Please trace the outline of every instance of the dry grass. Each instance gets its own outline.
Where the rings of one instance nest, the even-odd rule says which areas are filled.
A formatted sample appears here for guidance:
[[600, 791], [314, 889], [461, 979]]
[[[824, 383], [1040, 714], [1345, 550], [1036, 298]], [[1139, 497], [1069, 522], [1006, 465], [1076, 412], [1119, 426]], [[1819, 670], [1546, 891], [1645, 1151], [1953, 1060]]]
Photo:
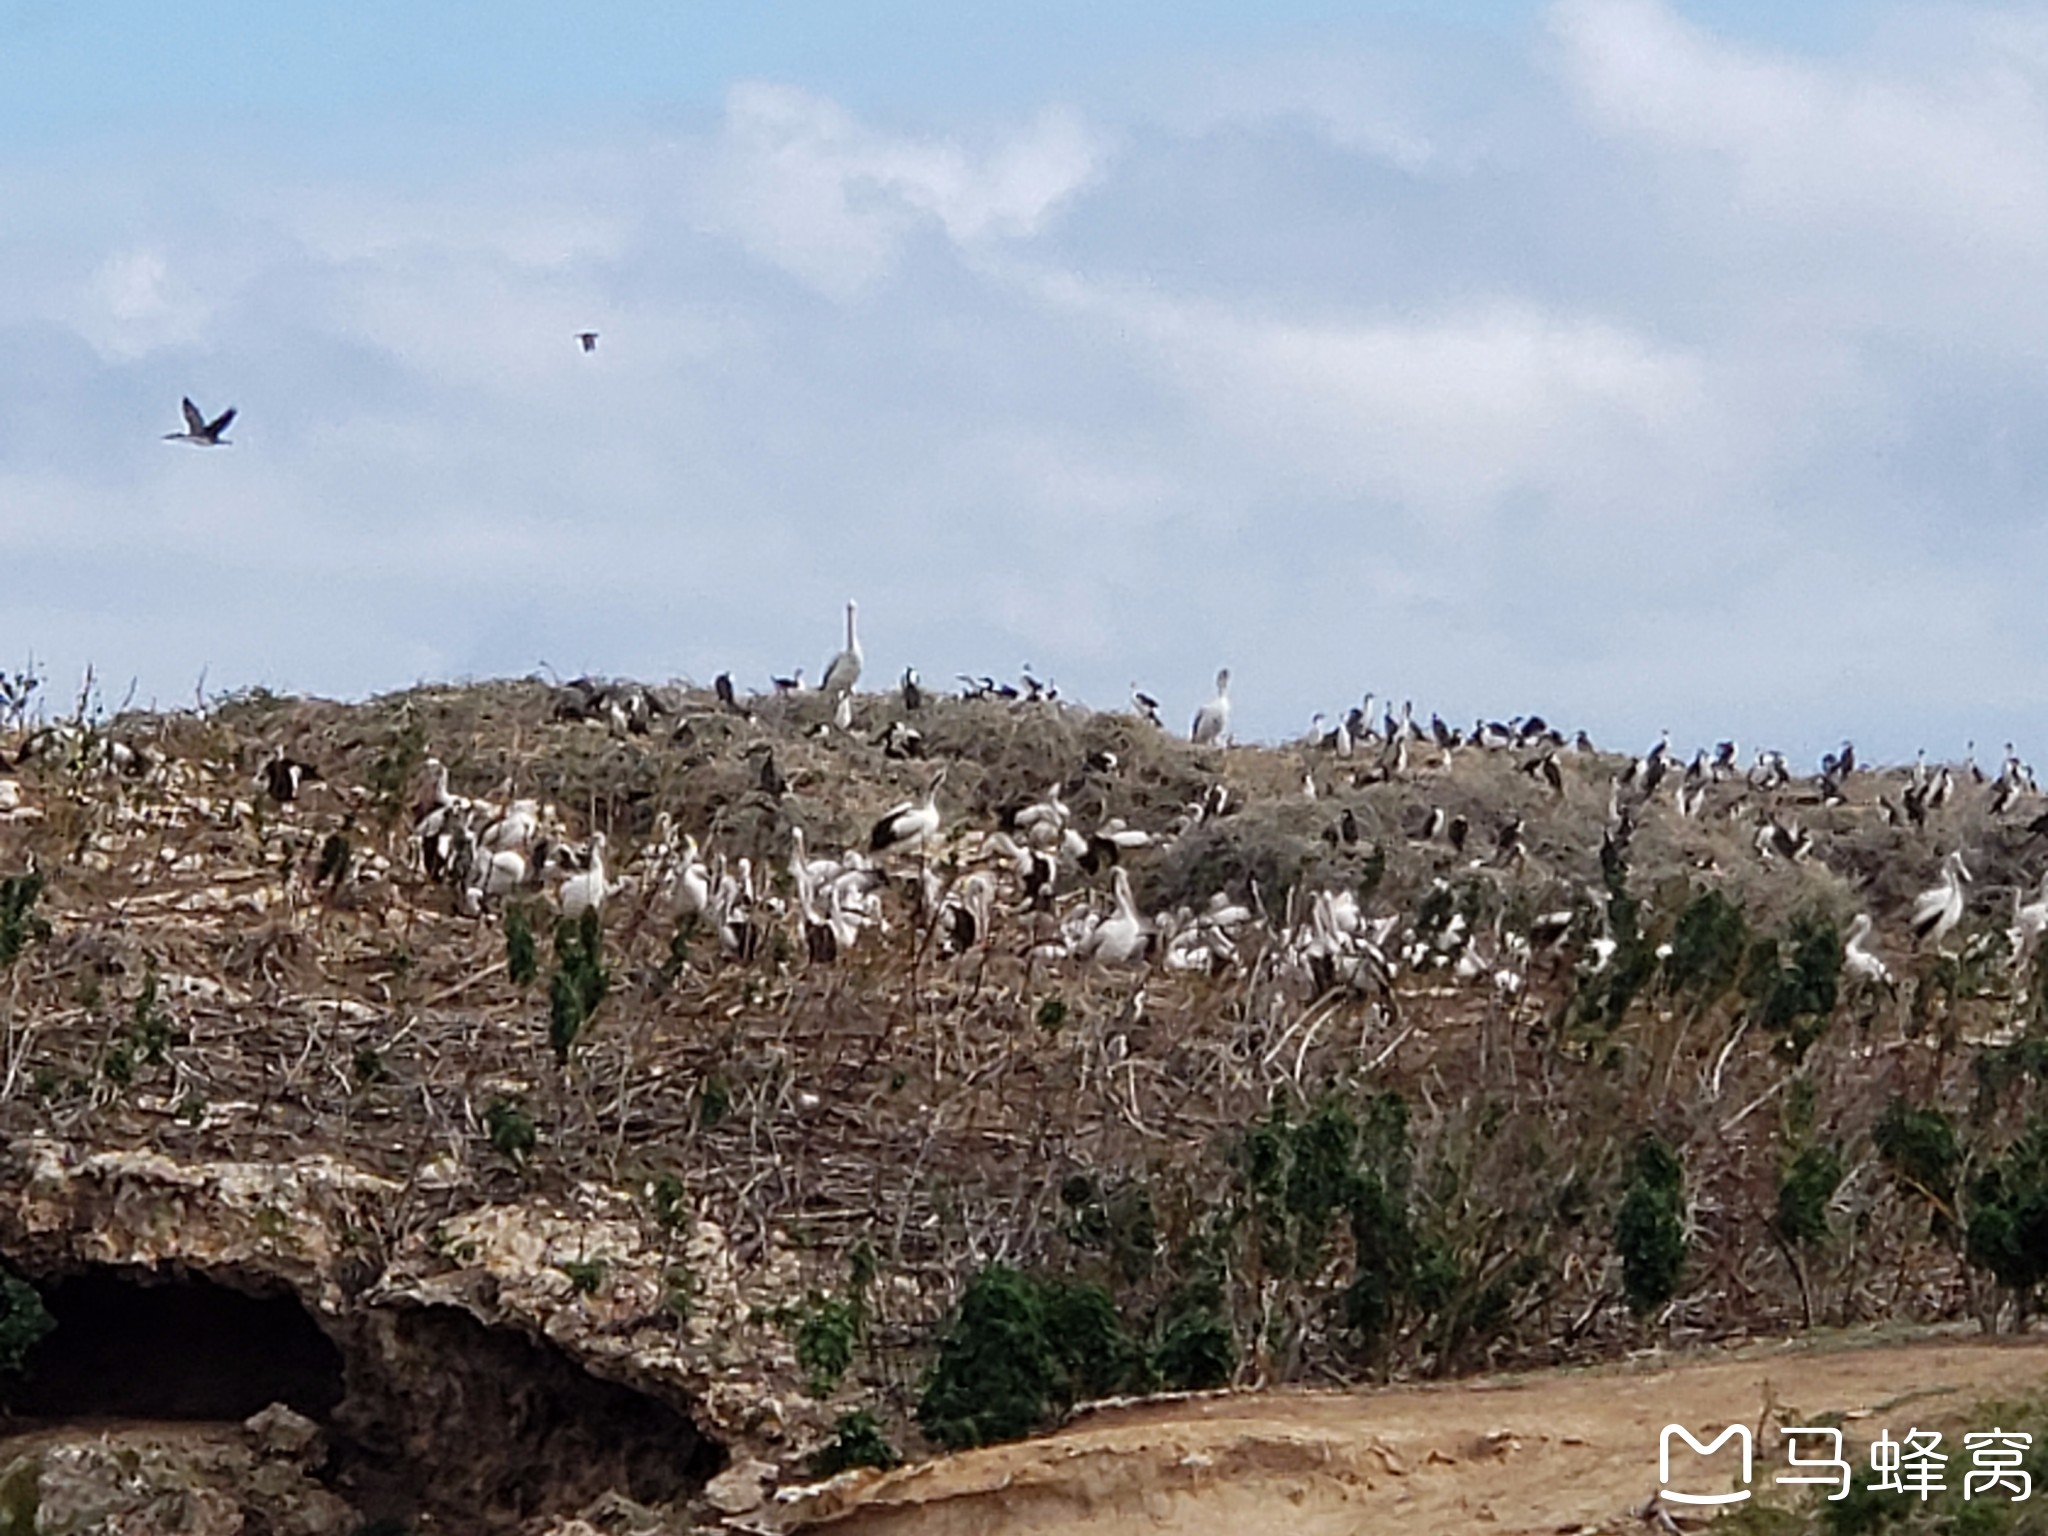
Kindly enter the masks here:
[[[548, 1049], [546, 986], [513, 986], [497, 921], [464, 918], [413, 870], [404, 807], [425, 754], [446, 762], [459, 792], [552, 800], [577, 835], [606, 831], [623, 869], [661, 811], [714, 850], [779, 868], [798, 825], [817, 851], [860, 842], [870, 821], [946, 761], [948, 824], [980, 831], [1057, 785], [1084, 830], [1111, 815], [1162, 834], [1220, 780], [1243, 807], [1130, 859], [1140, 903], [1150, 911], [1255, 891], [1277, 923], [1316, 886], [1357, 888], [1382, 866], [1368, 909], [1413, 919], [1438, 880], [1449, 882], [1481, 930], [1596, 900], [1612, 758], [1567, 756], [1563, 796], [1518, 770], [1519, 753], [1418, 754], [1407, 780], [1359, 783], [1371, 764], [1292, 747], [1197, 750], [1131, 718], [1054, 705], [935, 699], [915, 717], [929, 761], [891, 761], [874, 742], [903, 709], [894, 696], [862, 697], [854, 733], [812, 734], [826, 709], [815, 695], [759, 700], [748, 716], [681, 688], [645, 738], [556, 718], [544, 684], [422, 688], [356, 705], [247, 695], [208, 712], [119, 718], [107, 730], [158, 760], [140, 779], [38, 758], [20, 772], [37, 819], [0, 826], [0, 875], [39, 863], [52, 931], [4, 979], [0, 1126], [197, 1157], [273, 1157], [319, 1148], [406, 1180], [431, 1162], [467, 1182], [416, 1183], [374, 1237], [386, 1245], [473, 1199], [592, 1178], [639, 1190], [666, 1174], [756, 1256], [778, 1235], [800, 1244], [820, 1290], [840, 1285], [852, 1244], [870, 1242], [885, 1271], [868, 1380], [900, 1408], [910, 1393], [931, 1325], [967, 1274], [993, 1259], [1081, 1268], [1099, 1262], [1061, 1230], [1059, 1188], [1072, 1173], [1144, 1187], [1157, 1218], [1159, 1267], [1133, 1294], [1157, 1299], [1177, 1245], [1211, 1230], [1227, 1202], [1236, 1137], [1276, 1102], [1307, 1106], [1328, 1091], [1399, 1090], [1413, 1107], [1420, 1202], [1475, 1273], [1527, 1252], [1542, 1262], [1511, 1318], [1455, 1359], [1391, 1350], [1393, 1369], [1594, 1356], [1645, 1336], [1620, 1307], [1608, 1217], [1632, 1137], [1652, 1126], [1685, 1153], [1695, 1245], [1688, 1285], [1657, 1326], [1682, 1336], [1786, 1328], [1802, 1316], [1798, 1284], [1770, 1229], [1779, 1164], [1799, 1134], [1846, 1148], [1853, 1169], [1834, 1205], [1841, 1241], [1811, 1256], [1810, 1284], [1830, 1320], [1954, 1316], [1970, 1299], [1963, 1272], [1873, 1158], [1868, 1129], [1893, 1092], [1982, 1114], [1984, 1145], [2007, 1133], [2021, 1105], [1977, 1100], [1967, 1038], [2012, 1023], [2023, 1004], [1995, 969], [1977, 989], [1930, 1003], [1934, 960], [1905, 950], [1902, 912], [1950, 846], [1970, 847], [1983, 885], [2028, 884], [2039, 854], [2017, 822], [1991, 825], [1973, 786], [1925, 832], [1886, 827], [1867, 778], [1844, 807], [1809, 806], [1810, 783], [1764, 798], [1730, 782], [1698, 822], [1652, 807], [1636, 835], [1631, 880], [1654, 944], [1697, 889], [1722, 888], [1768, 933], [1802, 912], [1872, 911], [1907, 991], [1846, 998], [1793, 1093], [1787, 1055], [1730, 1000], [1701, 1008], [1649, 989], [1616, 1029], [1589, 1029], [1573, 1015], [1584, 952], [1538, 955], [1518, 996], [1438, 970], [1400, 975], [1390, 1011], [1361, 996], [1313, 997], [1269, 935], [1222, 975], [1092, 969], [1029, 957], [1051, 920], [1009, 909], [986, 946], [942, 960], [905, 884], [889, 893], [889, 925], [836, 965], [809, 965], [794, 929], [745, 966], [633, 888], [607, 914], [612, 993], [566, 1071]], [[1249, 1352], [1274, 1374], [1313, 1380], [1356, 1370], [1324, 1305], [1346, 1259], [1338, 1241], [1329, 1275], [1296, 1304], [1284, 1348]], [[252, 775], [278, 745], [320, 766], [326, 781], [289, 810], [264, 801]], [[1808, 862], [1761, 861], [1749, 844], [1758, 808], [1798, 817], [1818, 838]], [[491, 1150], [484, 1115], [497, 1101], [521, 1102], [539, 1127], [539, 1153], [521, 1164]], [[1234, 1276], [1228, 1302], [1243, 1340], [1279, 1336], [1257, 1287]], [[1429, 804], [1470, 819], [1466, 854], [1406, 835]], [[357, 873], [334, 890], [314, 889], [312, 862], [337, 830], [354, 843]], [[1491, 860], [1496, 828], [1527, 817], [1525, 862]], [[171, 1042], [153, 1061], [141, 1028], [151, 987]], [[791, 788], [778, 798], [758, 787], [758, 748], [770, 747]], [[1979, 894], [1971, 929], [1999, 927], [2009, 909]], [[951, 879], [974, 849], [958, 838], [933, 863]], [[1101, 877], [1069, 884], [1063, 901], [1100, 900]], [[1355, 845], [1334, 836], [1347, 809], [1362, 833]], [[1805, 1129], [1788, 1115], [1811, 1089]]]

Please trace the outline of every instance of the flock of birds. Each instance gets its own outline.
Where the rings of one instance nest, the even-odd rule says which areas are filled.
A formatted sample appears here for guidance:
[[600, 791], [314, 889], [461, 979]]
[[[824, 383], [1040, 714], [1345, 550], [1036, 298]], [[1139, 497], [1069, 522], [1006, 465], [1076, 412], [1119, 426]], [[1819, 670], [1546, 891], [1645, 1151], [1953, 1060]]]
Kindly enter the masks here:
[[[422, 868], [474, 916], [512, 894], [550, 886], [565, 917], [600, 910], [623, 891], [713, 933], [726, 954], [748, 961], [786, 924], [813, 961], [830, 962], [891, 925], [884, 894], [898, 887], [947, 957], [986, 943], [999, 922], [1021, 922], [1030, 959], [1215, 972], [1245, 963], [1248, 945], [1321, 991], [1337, 985], [1390, 997], [1398, 973], [1443, 971], [1517, 992], [1537, 951], [1558, 950], [1575, 934], [1580, 966], [1597, 973], [1615, 953], [1601, 890], [1535, 918], [1523, 932], [1475, 933], [1459, 913], [1433, 925], [1366, 911], [1354, 890], [1298, 892], [1215, 891], [1203, 905], [1147, 914], [1136, 902], [1126, 858], [1168, 851], [1177, 840], [1240, 808], [1222, 780], [1157, 828], [1138, 828], [1117, 817], [1083, 818], [1065, 798], [1075, 783], [1117, 771], [1113, 753], [1099, 753], [1038, 799], [1006, 811], [997, 827], [948, 829], [941, 799], [948, 768], [933, 766], [917, 793], [880, 813], [860, 846], [824, 856], [794, 828], [784, 875], [707, 847], [662, 812], [646, 842], [617, 870], [604, 833], [574, 842], [554, 808], [532, 797], [499, 803], [454, 792], [446, 765], [430, 759], [412, 833]], [[1668, 736], [1609, 775], [1602, 861], [1625, 858], [1636, 828], [1657, 804], [1682, 819], [1753, 816], [1756, 857], [1797, 862], [1814, 857], [1815, 835], [1788, 812], [1794, 803], [1849, 804], [1857, 768], [1852, 747], [1826, 757], [1815, 782], [1796, 781], [1782, 753], [1761, 750], [1745, 771], [1732, 740], [1681, 762]], [[1337, 718], [1316, 714], [1303, 747], [1305, 797], [1334, 776], [1356, 787], [1400, 780], [1423, 786], [1467, 753], [1503, 754], [1561, 802], [1569, 782], [1597, 782], [1593, 743], [1531, 716], [1454, 728], [1435, 715], [1425, 727], [1407, 702], [1376, 717], [1373, 694]], [[1988, 785], [1988, 809], [1999, 817], [2040, 796], [2031, 771], [2010, 752], [1999, 776], [1917, 762], [1898, 795], [1863, 799], [1896, 825], [1922, 827], [1968, 785]], [[1476, 835], [1467, 818], [1426, 802], [1404, 832], [1413, 843], [1440, 846], [1473, 871], [1523, 865], [1531, 858], [1523, 816], [1505, 816], [1490, 834]], [[1906, 927], [1915, 946], [1940, 947], [1964, 917], [1971, 872], [1960, 847], [1945, 854], [1936, 883], [1913, 900]], [[622, 734], [650, 732], [658, 708], [646, 689], [581, 680], [562, 686], [560, 716], [600, 721]], [[844, 641], [812, 691], [795, 678], [775, 679], [777, 692], [822, 695], [832, 714], [816, 731], [849, 730], [864, 665], [856, 603], [847, 603]], [[925, 756], [915, 720], [928, 695], [912, 669], [898, 683], [902, 706], [877, 740], [891, 759]], [[2014, 970], [2026, 964], [2048, 923], [2048, 874], [2030, 900], [2016, 890], [2007, 940]], [[1874, 919], [1855, 914], [1841, 952], [1851, 980], [1889, 989], [1895, 974], [1873, 946]], [[1186, 733], [1196, 748], [1219, 749], [1229, 741], [1230, 673], [1223, 669]], [[1024, 687], [963, 676], [962, 698], [1057, 699], [1027, 668]], [[264, 769], [269, 794], [288, 802], [312, 768], [279, 755]], [[777, 798], [788, 790], [769, 741], [751, 746], [759, 788]], [[1358, 844], [1364, 832], [1349, 806], [1323, 835], [1333, 844]], [[752, 715], [727, 674], [713, 685], [721, 709]], [[1133, 687], [1133, 711], [1164, 729], [1156, 699]], [[1721, 785], [1736, 786], [1727, 803], [1709, 811]], [[2029, 829], [2048, 836], [2048, 812]]]
[[[1577, 935], [1579, 963], [1597, 972], [1615, 952], [1599, 887], [1513, 932], [1472, 933], [1461, 914], [1429, 925], [1365, 911], [1355, 891], [1216, 890], [1202, 905], [1146, 914], [1135, 899], [1126, 859], [1173, 844], [1241, 807], [1219, 774], [1205, 793], [1150, 829], [1101, 812], [1086, 819], [1064, 798], [1080, 784], [1116, 774], [1115, 753], [1097, 752], [1035, 802], [1010, 808], [994, 828], [946, 827], [943, 762], [929, 769], [920, 791], [877, 815], [861, 845], [829, 857], [807, 849], [801, 828], [792, 831], [785, 877], [704, 845], [661, 813], [648, 840], [620, 863], [603, 830], [576, 841], [555, 808], [535, 796], [500, 800], [456, 792], [445, 763], [428, 759], [410, 830], [419, 868], [472, 917], [519, 893], [548, 890], [566, 918], [601, 910], [624, 891], [714, 933], [726, 953], [751, 960], [780, 925], [792, 924], [812, 960], [835, 960], [890, 923], [883, 895], [897, 886], [945, 956], [986, 944], [999, 921], [1021, 921], [1030, 958], [1213, 971], [1243, 964], [1249, 944], [1322, 990], [1337, 984], [1390, 995], [1397, 972], [1447, 970], [1516, 992], [1535, 952]], [[1665, 800], [1679, 819], [1754, 818], [1752, 846], [1762, 861], [1811, 859], [1815, 835], [1788, 813], [1794, 804], [1847, 804], [1858, 768], [1851, 745], [1825, 758], [1815, 782], [1797, 784], [1782, 754], [1766, 750], [1744, 771], [1732, 740], [1681, 764], [1668, 736], [1609, 776], [1601, 861], [1624, 860], [1638, 824]], [[1301, 750], [1303, 796], [1316, 797], [1319, 782], [1431, 784], [1466, 753], [1505, 755], [1559, 801], [1605, 772], [1584, 732], [1571, 739], [1534, 715], [1454, 729], [1436, 715], [1424, 726], [1406, 701], [1377, 716], [1372, 694], [1336, 718], [1317, 713]], [[1966, 787], [1988, 785], [1986, 809], [2003, 818], [2040, 798], [2031, 770], [2009, 751], [1998, 777], [1917, 761], [1897, 795], [1862, 799], [1895, 825], [1922, 828]], [[1431, 892], [1449, 891], [1443, 874], [1521, 866], [1531, 859], [1523, 816], [1509, 815], [1483, 834], [1464, 816], [1425, 801], [1402, 831], [1411, 842], [1448, 850]], [[654, 690], [581, 679], [558, 688], [557, 718], [598, 720], [621, 734], [649, 733], [661, 708]], [[1940, 947], [1964, 918], [1971, 872], [1961, 848], [1951, 848], [1907, 915], [1912, 943]], [[831, 710], [815, 731], [850, 731], [864, 663], [855, 602], [846, 603], [844, 646], [828, 661], [816, 690]], [[891, 760], [925, 758], [917, 720], [928, 695], [913, 669], [898, 684], [902, 707], [876, 739]], [[2006, 939], [2015, 970], [2026, 964], [2048, 924], [2048, 874], [2033, 894], [2016, 890]], [[1842, 950], [1845, 972], [1856, 981], [1889, 988], [1894, 973], [1873, 946], [1874, 919], [1855, 913]], [[1194, 747], [1216, 752], [1229, 742], [1230, 672], [1224, 669], [1187, 729]], [[292, 806], [321, 771], [278, 748], [259, 770], [264, 794]], [[1058, 693], [1026, 671], [1022, 687], [963, 676], [962, 697], [1052, 701]], [[777, 799], [788, 789], [769, 740], [750, 746], [759, 789]], [[188, 441], [217, 446], [234, 412], [209, 420], [187, 400]], [[0, 821], [25, 814], [21, 788], [0, 755]], [[1357, 845], [1366, 834], [1349, 805], [1322, 835], [1333, 845]], [[24, 760], [64, 742], [66, 727], [44, 727], [15, 749]], [[148, 769], [136, 750], [110, 740], [108, 766], [132, 775]], [[752, 717], [727, 674], [713, 688], [720, 709]], [[1164, 730], [1157, 700], [1133, 686], [1133, 712]], [[797, 678], [775, 680], [778, 693], [806, 692]], [[2031, 835], [2048, 835], [2046, 812], [2026, 824]]]

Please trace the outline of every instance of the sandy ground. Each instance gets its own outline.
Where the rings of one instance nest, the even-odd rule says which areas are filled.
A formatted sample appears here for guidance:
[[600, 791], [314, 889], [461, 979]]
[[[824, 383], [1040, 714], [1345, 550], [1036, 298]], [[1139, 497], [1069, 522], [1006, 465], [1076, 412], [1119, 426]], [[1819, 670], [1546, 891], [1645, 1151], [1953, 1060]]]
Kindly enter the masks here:
[[[2048, 1336], [1996, 1342], [1954, 1332], [1907, 1342], [1847, 1336], [1768, 1344], [1679, 1359], [1659, 1355], [1611, 1368], [1347, 1393], [1233, 1394], [1112, 1406], [1085, 1414], [1054, 1435], [908, 1467], [852, 1486], [835, 1485], [784, 1508], [782, 1528], [854, 1533], [1178, 1532], [1236, 1536], [1276, 1530], [1299, 1536], [1386, 1530], [1549, 1532], [1651, 1529], [1642, 1511], [1659, 1491], [1659, 1441], [1664, 1424], [1682, 1422], [1698, 1435], [1738, 1422], [1755, 1431], [1754, 1497], [1777, 1500], [1799, 1492], [1772, 1484], [1789, 1469], [1782, 1426], [1842, 1424], [1859, 1471], [1867, 1464], [1860, 1448], [1885, 1429], [1897, 1441], [1910, 1429], [1944, 1429], [1951, 1487], [1968, 1464], [1961, 1433], [2004, 1426], [1976, 1422], [1983, 1402], [2048, 1389]], [[1705, 1461], [1679, 1444], [1672, 1452], [1670, 1488], [1695, 1493], [1736, 1487], [1733, 1445]], [[1802, 1436], [1802, 1457], [1825, 1456], [1825, 1442]], [[1665, 1505], [1686, 1525], [1707, 1514]]]

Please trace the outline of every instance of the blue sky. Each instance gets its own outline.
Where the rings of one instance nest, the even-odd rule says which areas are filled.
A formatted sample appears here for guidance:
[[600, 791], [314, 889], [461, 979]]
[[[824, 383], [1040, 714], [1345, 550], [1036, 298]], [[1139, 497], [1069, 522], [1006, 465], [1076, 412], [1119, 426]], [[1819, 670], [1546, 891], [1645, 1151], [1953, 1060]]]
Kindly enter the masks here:
[[[2042, 749], [2048, 656], [2038, 642], [2048, 450], [2048, 6], [1551, 3], [661, 6], [0, 4], [0, 357], [0, 665], [37, 657], [60, 693], [89, 661], [111, 694], [183, 703], [199, 680], [356, 696], [436, 677], [586, 670], [657, 677], [822, 669], [846, 596], [860, 598], [871, 680], [1034, 669], [1107, 708], [1137, 680], [1185, 716], [1231, 665], [1242, 735], [1275, 739], [1373, 689], [1458, 720], [1535, 711], [1623, 746], [1734, 735], [1811, 755], [1849, 735], [1880, 756]], [[182, 393], [242, 412], [220, 453], [163, 443]]]

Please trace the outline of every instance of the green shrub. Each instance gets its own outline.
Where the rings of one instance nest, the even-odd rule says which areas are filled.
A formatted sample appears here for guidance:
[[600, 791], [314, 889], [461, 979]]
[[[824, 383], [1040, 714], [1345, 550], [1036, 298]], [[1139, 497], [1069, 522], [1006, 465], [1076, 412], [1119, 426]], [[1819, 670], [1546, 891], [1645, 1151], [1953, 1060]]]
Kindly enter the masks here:
[[537, 979], [538, 970], [537, 950], [530, 909], [525, 902], [507, 903], [504, 915], [503, 925], [507, 956], [508, 976], [515, 986], [525, 987]]
[[577, 1038], [608, 992], [611, 980], [602, 963], [602, 932], [597, 910], [587, 909], [578, 919], [561, 919], [555, 930], [556, 969], [550, 979], [550, 1041], [559, 1062], [566, 1063]]
[[1719, 999], [1737, 980], [1749, 942], [1748, 927], [1743, 909], [1714, 888], [1700, 890], [1680, 913], [1671, 937], [1671, 953], [1664, 962], [1664, 978], [1671, 992], [1691, 995], [1702, 1008]]
[[870, 1467], [885, 1471], [901, 1465], [902, 1457], [889, 1442], [871, 1412], [861, 1409], [843, 1414], [836, 1420], [834, 1438], [811, 1459], [810, 1470], [814, 1476], [828, 1477], [853, 1467]]
[[974, 1276], [944, 1334], [915, 1415], [924, 1433], [940, 1446], [954, 1450], [1020, 1437], [1044, 1426], [1079, 1397], [1140, 1388], [1147, 1384], [1143, 1355], [1123, 1327], [1108, 1293], [1098, 1285], [1036, 1279], [1006, 1266], [993, 1265]]
[[1777, 1229], [1786, 1242], [1809, 1244], [1821, 1242], [1828, 1234], [1827, 1207], [1847, 1171], [1841, 1154], [1832, 1147], [1817, 1144], [1803, 1147], [1781, 1172], [1777, 1198]]
[[1686, 1247], [1683, 1225], [1683, 1168], [1676, 1154], [1656, 1136], [1647, 1134], [1638, 1144], [1633, 1173], [1615, 1220], [1615, 1243], [1622, 1259], [1624, 1289], [1631, 1312], [1640, 1319], [1655, 1311], [1674, 1297], [1684, 1264]]
[[48, 921], [35, 915], [34, 908], [44, 888], [44, 878], [40, 871], [32, 870], [24, 874], [0, 878], [0, 970], [11, 968], [29, 943], [47, 940], [52, 932]]
[[814, 1295], [800, 1320], [795, 1340], [798, 1364], [805, 1372], [812, 1397], [829, 1397], [852, 1364], [856, 1348], [865, 1331], [861, 1313], [854, 1303], [839, 1297], [819, 1297]]
[[28, 1282], [0, 1268], [0, 1377], [27, 1375], [27, 1359], [38, 1343], [56, 1327], [39, 1294]]
[[1932, 1226], [1935, 1236], [1947, 1240], [1957, 1231], [1956, 1197], [1962, 1154], [1954, 1124], [1941, 1109], [1933, 1107], [1916, 1108], [1895, 1095], [1873, 1128], [1873, 1139], [1882, 1162], [1894, 1177], [1927, 1200], [1933, 1209]]
[[487, 1135], [493, 1149], [517, 1162], [523, 1163], [537, 1148], [537, 1130], [529, 1114], [515, 1101], [498, 1099], [487, 1107], [484, 1118]]
[[1990, 1269], [2000, 1284], [2013, 1292], [2024, 1313], [2042, 1279], [2048, 1277], [2048, 1120], [2036, 1118], [1998, 1160], [1988, 1165], [1971, 1182], [1965, 1253], [1971, 1264]]

